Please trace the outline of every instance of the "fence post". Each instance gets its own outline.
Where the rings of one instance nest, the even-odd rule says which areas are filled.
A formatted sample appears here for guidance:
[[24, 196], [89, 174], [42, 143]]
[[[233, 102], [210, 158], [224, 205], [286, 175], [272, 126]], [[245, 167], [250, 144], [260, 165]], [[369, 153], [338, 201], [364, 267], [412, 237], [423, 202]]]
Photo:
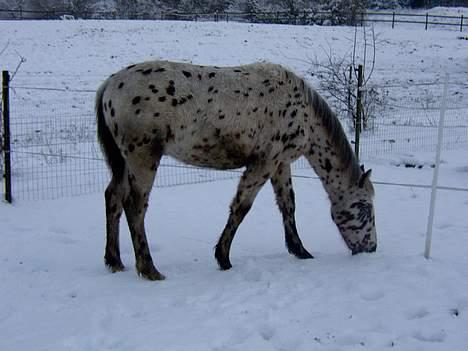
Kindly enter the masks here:
[[9, 87], [10, 77], [8, 71], [2, 71], [2, 101], [3, 135], [3, 147], [4, 169], [5, 199], [8, 203], [12, 203], [11, 178], [11, 171], [10, 138], [9, 101]]
[[463, 20], [464, 18], [462, 13], [461, 17], [460, 28], [460, 32], [464, 31], [463, 30]]
[[395, 19], [395, 12], [393, 12], [392, 17], [392, 29], [394, 29]]
[[363, 74], [363, 65], [358, 65], [358, 82], [357, 89], [356, 110], [355, 133], [355, 154], [357, 159], [359, 160], [360, 142], [360, 138], [362, 119], [362, 96]]
[[428, 13], [426, 13], [425, 29], [427, 32], [428, 26]]
[[352, 111], [353, 108], [351, 102], [352, 91], [351, 93], [352, 83], [353, 71], [353, 67], [351, 64], [349, 67], [349, 76], [348, 85], [347, 89], [348, 89], [347, 103], [347, 107], [348, 111], [347, 110], [348, 118], [348, 123], [353, 120]]
[[428, 221], [424, 255], [427, 260], [430, 256], [430, 253], [434, 218], [436, 197], [438, 180], [440, 160], [443, 138], [443, 131], [446, 108], [447, 90], [449, 77], [447, 73], [446, 75], [442, 100], [438, 130], [438, 141], [436, 155], [435, 166], [433, 176], [431, 195], [430, 206]]

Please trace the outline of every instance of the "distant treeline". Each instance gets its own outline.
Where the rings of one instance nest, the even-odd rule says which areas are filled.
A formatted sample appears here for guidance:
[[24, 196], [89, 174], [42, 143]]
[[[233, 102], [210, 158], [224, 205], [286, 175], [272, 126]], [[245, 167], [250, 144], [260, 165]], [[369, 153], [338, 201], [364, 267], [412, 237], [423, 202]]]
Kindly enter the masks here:
[[48, 18], [58, 13], [87, 18], [99, 17], [100, 13], [114, 14], [116, 18], [134, 18], [145, 17], [150, 18], [162, 12], [176, 11], [190, 13], [241, 12], [247, 12], [252, 13], [270, 11], [286, 11], [292, 14], [296, 14], [304, 10], [327, 11], [340, 13], [345, 11], [353, 13], [360, 12], [369, 8], [378, 9], [427, 8], [438, 6], [468, 6], [468, 0], [0, 0], [0, 18]]

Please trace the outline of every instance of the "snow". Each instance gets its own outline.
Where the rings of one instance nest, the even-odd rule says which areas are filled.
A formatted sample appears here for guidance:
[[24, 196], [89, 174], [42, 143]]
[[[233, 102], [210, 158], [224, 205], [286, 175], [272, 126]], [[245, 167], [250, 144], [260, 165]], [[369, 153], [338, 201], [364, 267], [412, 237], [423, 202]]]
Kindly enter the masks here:
[[[431, 260], [423, 258], [430, 189], [387, 184], [392, 183], [431, 185], [434, 153], [425, 151], [387, 154], [366, 158], [366, 168], [372, 168], [376, 191], [375, 205], [379, 245], [377, 253], [351, 256], [331, 220], [328, 201], [321, 185], [310, 170], [298, 170], [294, 179], [299, 234], [315, 259], [302, 262], [289, 255], [284, 247], [282, 223], [270, 185], [264, 188], [239, 229], [231, 251], [232, 270], [225, 272], [218, 270], [212, 251], [227, 218], [228, 206], [236, 187], [236, 180], [154, 189], [146, 223], [151, 250], [156, 266], [168, 279], [162, 282], [148, 282], [135, 275], [133, 250], [124, 220], [121, 227], [121, 252], [127, 271], [111, 275], [103, 265], [105, 219], [103, 193], [51, 201], [19, 201], [11, 205], [0, 203], [0, 350], [250, 350], [464, 350], [468, 345], [468, 228], [466, 191], [438, 191]], [[18, 61], [17, 52], [27, 58], [13, 84], [20, 85], [78, 89], [94, 89], [101, 80], [124, 65], [155, 57], [207, 64], [232, 65], [264, 59], [285, 64], [304, 75], [311, 67], [302, 61], [315, 52], [320, 56], [329, 41], [339, 54], [349, 50], [352, 28], [283, 26], [213, 23], [93, 21], [21, 22], [0, 22], [3, 38], [11, 42], [1, 57], [3, 68], [14, 69]], [[445, 29], [426, 31], [420, 28], [389, 30], [382, 26], [376, 73], [379, 83], [436, 80], [448, 70], [454, 83], [466, 83], [468, 60], [466, 42], [455, 39], [459, 33]], [[468, 189], [466, 143], [457, 148], [443, 151], [439, 182], [443, 186]], [[29, 109], [57, 104], [52, 93], [37, 91], [26, 95], [18, 88], [16, 98]], [[72, 93], [63, 103], [73, 102], [77, 111], [91, 112], [93, 103]], [[466, 87], [451, 86], [452, 103], [463, 106]], [[403, 166], [409, 163], [422, 166], [413, 168]], [[406, 95], [404, 90], [395, 93], [399, 97]]]

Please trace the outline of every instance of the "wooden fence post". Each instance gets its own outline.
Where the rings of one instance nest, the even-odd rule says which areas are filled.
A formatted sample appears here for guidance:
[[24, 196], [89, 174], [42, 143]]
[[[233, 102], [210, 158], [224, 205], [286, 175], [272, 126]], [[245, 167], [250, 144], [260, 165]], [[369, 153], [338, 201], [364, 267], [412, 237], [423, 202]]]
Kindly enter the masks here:
[[357, 88], [356, 111], [355, 134], [355, 154], [357, 159], [359, 160], [360, 142], [360, 137], [362, 121], [362, 94], [363, 76], [363, 65], [358, 65], [358, 84]]
[[11, 173], [10, 136], [9, 101], [9, 87], [10, 77], [8, 71], [2, 71], [2, 107], [3, 129], [3, 145], [4, 167], [4, 171], [5, 199], [8, 203], [12, 203], [11, 177]]

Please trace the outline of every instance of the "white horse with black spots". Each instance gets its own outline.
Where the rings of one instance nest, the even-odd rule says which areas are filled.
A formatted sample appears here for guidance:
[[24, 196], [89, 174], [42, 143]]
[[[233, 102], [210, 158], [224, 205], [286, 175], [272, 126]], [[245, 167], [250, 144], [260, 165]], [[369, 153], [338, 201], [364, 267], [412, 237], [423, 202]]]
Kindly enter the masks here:
[[102, 84], [97, 93], [96, 104], [98, 137], [111, 172], [112, 178], [105, 192], [107, 228], [105, 262], [112, 272], [123, 270], [119, 247], [119, 219], [125, 210], [135, 252], [137, 272], [143, 277], [152, 280], [160, 280], [165, 278], [155, 267], [148, 247], [144, 223], [149, 198], [161, 157], [167, 155], [191, 165], [223, 170], [246, 167], [231, 205], [229, 218], [216, 246], [215, 256], [221, 269], [231, 269], [229, 255], [231, 244], [237, 229], [251, 207], [258, 192], [267, 181], [271, 181], [284, 224], [286, 246], [289, 252], [300, 258], [312, 258], [311, 254], [304, 248], [296, 230], [294, 192], [292, 186], [290, 164], [303, 155], [318, 175], [330, 199], [332, 217], [352, 254], [375, 251], [377, 244], [373, 200], [374, 192], [369, 173], [359, 166], [339, 121], [324, 100], [299, 77], [282, 66], [264, 63], [224, 68], [163, 61], [153, 61], [130, 66], [113, 75]]

